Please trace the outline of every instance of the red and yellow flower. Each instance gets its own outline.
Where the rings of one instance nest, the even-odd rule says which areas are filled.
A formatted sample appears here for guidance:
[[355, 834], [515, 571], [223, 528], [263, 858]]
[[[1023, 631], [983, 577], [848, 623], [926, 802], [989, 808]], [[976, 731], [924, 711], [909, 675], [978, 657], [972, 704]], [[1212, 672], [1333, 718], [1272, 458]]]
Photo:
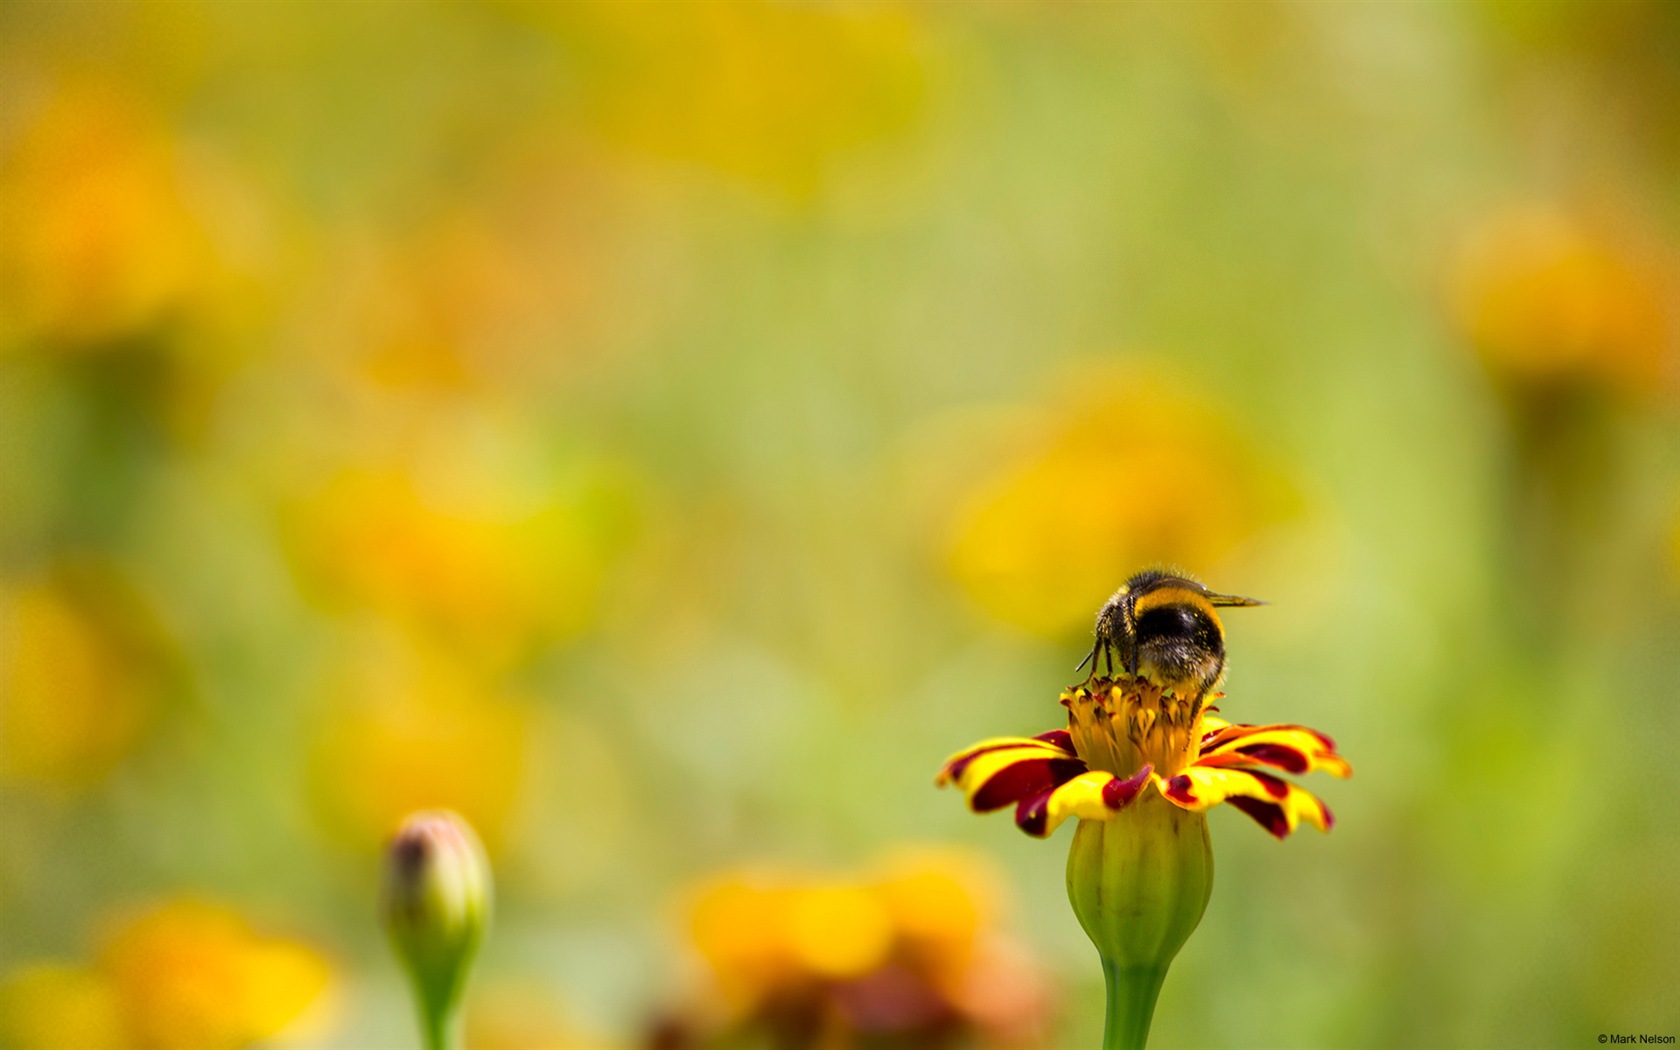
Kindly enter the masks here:
[[1103, 1050], [1140, 1050], [1146, 1043], [1155, 1003], [1171, 962], [1200, 922], [1211, 895], [1213, 866], [1205, 812], [1228, 800], [1281, 840], [1304, 820], [1326, 832], [1333, 822], [1329, 809], [1313, 795], [1278, 775], [1323, 771], [1345, 778], [1352, 770], [1327, 736], [1301, 726], [1234, 724], [1216, 716], [1201, 694], [1185, 696], [1144, 676], [1094, 677], [1060, 696], [1068, 715], [1067, 727], [1033, 737], [1002, 737], [983, 741], [949, 758], [937, 783], [958, 785], [978, 813], [1014, 805], [1016, 824], [1032, 836], [1045, 837], [1070, 817], [1080, 818], [1068, 861], [1067, 885], [1071, 906], [1101, 957], [1108, 995]]
[[1069, 817], [1106, 821], [1150, 789], [1180, 808], [1199, 814], [1228, 801], [1282, 840], [1304, 820], [1324, 832], [1334, 823], [1330, 810], [1319, 798], [1277, 775], [1323, 771], [1345, 779], [1352, 771], [1328, 736], [1300, 725], [1232, 723], [1143, 679], [1115, 679], [1097, 678], [1061, 694], [1061, 703], [1069, 710], [1069, 726], [1032, 737], [1001, 737], [984, 740], [950, 757], [937, 782], [959, 786], [976, 812], [989, 812], [1014, 804], [1016, 824], [1031, 836], [1046, 837]]

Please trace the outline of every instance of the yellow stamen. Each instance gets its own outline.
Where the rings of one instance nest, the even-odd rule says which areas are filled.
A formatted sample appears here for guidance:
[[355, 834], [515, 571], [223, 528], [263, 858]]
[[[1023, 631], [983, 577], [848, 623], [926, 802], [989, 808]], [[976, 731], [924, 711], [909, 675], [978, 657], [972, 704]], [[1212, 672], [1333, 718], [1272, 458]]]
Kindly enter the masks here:
[[1069, 729], [1077, 752], [1090, 768], [1126, 778], [1147, 763], [1163, 776], [1170, 776], [1195, 761], [1201, 705], [1165, 691], [1145, 678], [1124, 676], [1115, 679], [1099, 678], [1063, 693], [1061, 701], [1069, 711]]

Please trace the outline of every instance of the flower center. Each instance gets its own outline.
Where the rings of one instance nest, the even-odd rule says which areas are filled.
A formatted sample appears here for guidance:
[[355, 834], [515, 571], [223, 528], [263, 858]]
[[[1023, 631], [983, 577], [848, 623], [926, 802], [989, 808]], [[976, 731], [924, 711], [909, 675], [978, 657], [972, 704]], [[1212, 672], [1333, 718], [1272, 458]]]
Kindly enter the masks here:
[[1069, 710], [1069, 729], [1077, 754], [1091, 769], [1106, 771], [1122, 778], [1131, 776], [1145, 764], [1151, 764], [1158, 775], [1172, 776], [1197, 758], [1202, 704], [1199, 697], [1181, 697], [1143, 677], [1120, 676], [1113, 678], [1094, 677], [1081, 686], [1063, 692], [1061, 702]]

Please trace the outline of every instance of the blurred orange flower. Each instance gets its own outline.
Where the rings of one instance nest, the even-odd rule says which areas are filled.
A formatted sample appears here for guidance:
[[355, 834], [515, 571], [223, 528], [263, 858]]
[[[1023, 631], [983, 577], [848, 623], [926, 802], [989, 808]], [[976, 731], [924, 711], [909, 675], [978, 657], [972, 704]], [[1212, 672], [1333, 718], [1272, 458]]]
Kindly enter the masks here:
[[1030, 409], [1013, 447], [1027, 451], [1002, 458], [958, 503], [947, 537], [947, 565], [970, 596], [992, 615], [1037, 633], [1055, 634], [1084, 624], [1112, 585], [1140, 564], [1212, 565], [1295, 510], [1299, 496], [1280, 474], [1266, 466], [1236, 428], [1213, 408], [1156, 379], [1098, 368], [1077, 374], [1057, 403]]
[[788, 873], [743, 872], [725, 875], [700, 889], [691, 908], [690, 934], [707, 970], [706, 1011], [698, 1010], [666, 1026], [701, 1040], [755, 1034], [788, 1040], [787, 1045], [847, 1046], [861, 1038], [894, 1037], [935, 1042], [975, 1038], [992, 1045], [1015, 1043], [1036, 1033], [1049, 1008], [1045, 984], [1019, 951], [992, 929], [995, 893], [989, 873], [970, 857], [950, 853], [922, 852], [889, 861], [877, 875], [861, 879], [802, 877]]
[[1672, 333], [1671, 304], [1675, 276], [1663, 261], [1555, 206], [1518, 204], [1495, 213], [1470, 231], [1462, 248], [1453, 293], [1460, 322], [1487, 366], [1499, 378], [1527, 386], [1590, 381], [1636, 395], [1669, 378]]
[[211, 1050], [240, 1047], [276, 1035], [295, 1022], [327, 989], [331, 971], [323, 958], [300, 943], [258, 935], [234, 910], [208, 903], [180, 900], [161, 904], [120, 923], [106, 939], [95, 963], [89, 968], [37, 963], [12, 972], [0, 987], [0, 1031], [17, 1050], [127, 1048], [142, 1050]]
[[136, 745], [159, 707], [164, 647], [155, 623], [133, 593], [109, 572], [64, 566], [45, 577], [0, 592], [0, 775], [7, 779], [64, 788], [86, 787], [109, 773]]
[[0, 295], [0, 318], [9, 313], [17, 326], [67, 345], [86, 345], [118, 337], [154, 323], [188, 300], [210, 272], [215, 260], [206, 234], [187, 202], [176, 144], [163, 124], [128, 91], [92, 83], [67, 84], [45, 102], [22, 127], [0, 181], [0, 272], [8, 275]]

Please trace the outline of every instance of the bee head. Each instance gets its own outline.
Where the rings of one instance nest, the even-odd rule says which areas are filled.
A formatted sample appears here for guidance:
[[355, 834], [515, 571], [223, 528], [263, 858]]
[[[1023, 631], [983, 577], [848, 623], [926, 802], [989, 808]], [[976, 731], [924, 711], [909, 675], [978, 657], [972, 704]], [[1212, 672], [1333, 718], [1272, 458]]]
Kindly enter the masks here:
[[1199, 696], [1214, 688], [1223, 673], [1225, 661], [1223, 627], [1215, 608], [1261, 605], [1256, 599], [1216, 593], [1186, 575], [1162, 569], [1149, 569], [1132, 576], [1097, 613], [1095, 646], [1089, 658], [1095, 675], [1097, 659], [1117, 655], [1126, 674], [1145, 676], [1161, 686]]

